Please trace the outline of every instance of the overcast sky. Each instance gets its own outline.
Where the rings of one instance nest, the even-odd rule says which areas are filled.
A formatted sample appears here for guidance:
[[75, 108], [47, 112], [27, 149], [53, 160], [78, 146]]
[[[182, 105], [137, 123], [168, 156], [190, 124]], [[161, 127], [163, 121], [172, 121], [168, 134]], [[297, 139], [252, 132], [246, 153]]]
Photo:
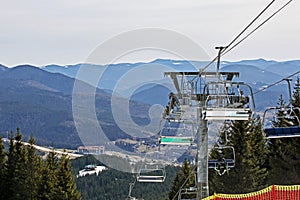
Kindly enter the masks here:
[[[171, 30], [187, 36], [202, 47], [210, 57], [214, 57], [217, 53], [214, 47], [220, 45], [227, 45], [271, 0], [253, 0], [249, 1], [241, 0], [110, 0], [62, 0], [40, 1], [36, 0], [16, 1], [9, 1], [1, 0], [0, 15], [1, 28], [0, 35], [0, 63], [9, 66], [13, 66], [26, 63], [40, 66], [53, 63], [62, 65], [80, 63], [84, 62], [88, 56], [98, 45], [119, 34], [136, 29], [152, 27]], [[235, 49], [222, 58], [231, 61], [237, 60], [262, 58], [276, 60], [286, 60], [299, 59], [300, 33], [300, 2], [295, 0], [291, 4]], [[286, 1], [277, 0], [264, 16], [267, 17]], [[137, 56], [128, 62], [148, 59]]]

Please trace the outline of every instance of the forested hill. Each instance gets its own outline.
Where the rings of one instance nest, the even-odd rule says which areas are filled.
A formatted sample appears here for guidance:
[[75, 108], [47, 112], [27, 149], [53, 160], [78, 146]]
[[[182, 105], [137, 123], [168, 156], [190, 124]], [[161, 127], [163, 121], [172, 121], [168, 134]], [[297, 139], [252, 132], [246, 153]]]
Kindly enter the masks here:
[[[75, 179], [77, 187], [81, 194], [83, 200], [109, 200], [124, 199], [128, 196], [129, 188], [129, 184], [134, 182], [136, 178], [136, 174], [132, 174], [119, 171], [110, 168], [105, 170], [97, 175], [90, 175], [83, 177], [78, 177]], [[170, 190], [177, 171], [181, 170], [179, 167], [169, 166], [165, 168], [167, 174], [166, 179], [164, 183], [136, 183], [133, 188], [131, 196], [139, 198], [143, 198], [149, 200], [164, 200], [168, 198], [168, 194]], [[88, 156], [72, 160], [71, 162], [73, 170], [75, 176], [77, 175], [79, 170], [84, 168], [84, 165], [91, 164], [104, 165], [92, 156]]]
[[[1, 97], [0, 102], [0, 136], [7, 138], [10, 131], [16, 129], [17, 127], [21, 129], [25, 140], [32, 134], [36, 140], [37, 144], [44, 146], [54, 145], [55, 147], [75, 149], [78, 146], [83, 144], [79, 137], [74, 123], [72, 109], [72, 94], [75, 79], [58, 73], [51, 73], [33, 66], [27, 65], [23, 65], [18, 67], [10, 68], [2, 67], [0, 71], [0, 93]], [[109, 136], [111, 140], [127, 137], [129, 137], [117, 127], [113, 119], [110, 109], [110, 103], [111, 95], [103, 90], [97, 89], [95, 94], [96, 111], [104, 129], [109, 129]], [[130, 102], [138, 106], [133, 106], [133, 111], [138, 114], [140, 111], [134, 111], [134, 109], [138, 110], [142, 104], [137, 104]], [[92, 87], [87, 84], [80, 82], [87, 88]], [[82, 118], [83, 123], [88, 119]], [[136, 119], [140, 119], [137, 114]]]
[[26, 146], [22, 141], [22, 135], [19, 128], [16, 134], [10, 132], [9, 146], [7, 152], [0, 136], [0, 199], [7, 200], [52, 199], [66, 199], [79, 200], [81, 199], [80, 194], [77, 189], [72, 174], [70, 162], [66, 155], [59, 156], [53, 151], [43, 158], [39, 155], [34, 147], [34, 138], [31, 137]]

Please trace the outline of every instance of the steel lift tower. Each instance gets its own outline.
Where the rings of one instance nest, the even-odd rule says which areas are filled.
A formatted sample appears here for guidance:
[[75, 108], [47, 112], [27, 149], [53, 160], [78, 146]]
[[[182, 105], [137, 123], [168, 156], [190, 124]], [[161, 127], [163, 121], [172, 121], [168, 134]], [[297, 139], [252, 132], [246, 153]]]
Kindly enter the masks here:
[[[249, 105], [252, 97], [252, 105], [254, 106], [253, 94], [250, 86], [241, 82], [232, 82], [233, 78], [239, 76], [239, 72], [219, 72], [219, 60], [218, 58], [217, 66], [217, 70], [213, 72], [206, 72], [201, 69], [198, 71], [187, 71], [165, 72], [164, 75], [170, 77], [172, 80], [176, 90], [176, 94], [172, 94], [177, 100], [170, 99], [170, 101], [163, 116], [167, 120], [174, 121], [178, 121], [182, 120], [184, 113], [191, 109], [195, 110], [197, 114], [196, 128], [197, 128], [196, 138], [197, 142], [197, 151], [196, 160], [197, 170], [196, 174], [197, 198], [199, 200], [209, 196], [208, 175], [208, 121], [243, 120], [249, 120], [252, 114], [252, 111]], [[245, 97], [243, 92], [240, 90], [243, 86], [249, 88], [249, 96]], [[209, 166], [218, 166], [217, 161], [210, 161]]]

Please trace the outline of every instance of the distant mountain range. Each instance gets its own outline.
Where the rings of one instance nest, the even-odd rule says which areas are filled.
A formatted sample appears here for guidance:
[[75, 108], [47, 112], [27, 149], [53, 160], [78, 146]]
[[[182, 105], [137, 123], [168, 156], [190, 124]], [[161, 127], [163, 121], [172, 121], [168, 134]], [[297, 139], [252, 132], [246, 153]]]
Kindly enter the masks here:
[[[284, 61], [276, 61], [270, 60], [258, 59], [256, 60], [245, 60], [234, 62], [223, 61], [221, 64], [221, 71], [235, 71], [240, 72], [240, 77], [234, 80], [237, 81], [242, 81], [249, 84], [253, 87], [253, 91], [256, 92], [269, 84], [274, 83], [300, 70], [300, 60]], [[118, 80], [125, 74], [129, 72], [133, 69], [145, 65], [153, 65], [151, 66], [159, 65], [168, 67], [168, 68], [180, 71], [192, 71], [196, 69], [203, 68], [209, 62], [197, 61], [190, 61], [192, 62], [177, 60], [168, 60], [158, 59], [148, 63], [128, 63], [114, 64], [106, 66], [84, 64], [70, 65], [66, 66], [50, 65], [42, 67], [43, 70], [53, 73], [60, 73], [73, 78], [75, 77], [78, 70], [81, 67], [106, 69], [104, 74], [98, 85], [99, 88], [110, 91], [114, 89]], [[172, 83], [165, 80], [161, 80], [160, 84], [152, 84], [144, 85], [131, 96], [133, 100], [141, 101], [152, 104], [156, 102], [163, 104], [167, 102], [166, 98], [157, 98], [157, 95], [165, 94], [168, 87], [163, 87], [160, 85], [172, 85]], [[271, 106], [276, 104], [280, 94], [283, 94], [287, 102], [288, 100], [287, 84], [283, 82], [269, 89], [255, 95], [258, 112], [262, 110], [267, 106]], [[150, 75], [147, 73], [140, 73], [138, 77], [146, 77]], [[213, 65], [206, 70], [211, 71], [215, 70], [215, 66]], [[293, 77], [293, 81], [295, 81], [296, 77]], [[124, 88], [125, 93], [127, 92]]]
[[[89, 91], [95, 90], [95, 102], [96, 114], [100, 124], [104, 131], [110, 133], [106, 136], [111, 140], [115, 140], [119, 138], [131, 138], [125, 132], [120, 129], [114, 120], [111, 109], [112, 95], [116, 96], [122, 101], [130, 100], [130, 112], [134, 121], [141, 126], [146, 126], [149, 122], [148, 112], [151, 105], [158, 104], [164, 107], [168, 100], [168, 93], [174, 89], [170, 80], [163, 77], [163, 70], [193, 71], [205, 66], [208, 62], [168, 60], [159, 59], [148, 63], [124, 63], [105, 66], [89, 64], [82, 64], [62, 66], [56, 65], [50, 65], [39, 67], [23, 65], [10, 68], [0, 65], [0, 133], [3, 137], [7, 137], [7, 132], [20, 127], [26, 140], [32, 133], [38, 144], [49, 145], [53, 144], [58, 147], [64, 147], [73, 148], [82, 144], [77, 132], [72, 111], [72, 96], [74, 88], [75, 78], [80, 78], [79, 83], [86, 88], [80, 95], [90, 95]], [[221, 71], [236, 71], [241, 73], [237, 81], [243, 81], [250, 84], [255, 92], [269, 84], [274, 83], [300, 70], [300, 60], [280, 62], [260, 59], [256, 60], [245, 60], [237, 62], [222, 61], [221, 66]], [[283, 82], [255, 95], [257, 111], [262, 111], [268, 106], [275, 106], [281, 93], [287, 100], [287, 84]], [[96, 90], [89, 81], [89, 77], [93, 77], [97, 72], [102, 74]], [[133, 84], [135, 78], [141, 80], [149, 80], [150, 76], [154, 81]], [[162, 68], [161, 73], [154, 72], [161, 75], [152, 75], [151, 70], [154, 65], [156, 69]], [[83, 67], [87, 73], [84, 78], [77, 76]], [[90, 120], [85, 115], [80, 120], [82, 125]], [[125, 112], [120, 104], [119, 112]], [[137, 71], [142, 65], [145, 70]]]
[[[75, 79], [58, 73], [51, 73], [36, 67], [26, 65], [10, 68], [2, 67], [0, 75], [0, 97], [0, 132], [3, 137], [7, 137], [10, 130], [15, 131], [17, 127], [21, 128], [25, 141], [32, 133], [38, 144], [45, 145], [54, 145], [57, 147], [74, 148], [82, 144], [75, 127], [72, 111], [72, 94]], [[110, 130], [115, 133], [108, 136], [112, 141], [118, 138], [130, 137], [118, 129], [113, 120], [110, 111], [101, 108], [109, 108], [111, 95], [102, 90], [96, 90], [95, 99], [97, 110], [97, 114], [105, 112], [105, 117], [98, 116], [103, 124], [102, 127]], [[82, 118], [83, 124], [90, 119]], [[87, 89], [92, 86], [82, 83]]]
[[[0, 90], [1, 98], [0, 103], [1, 115], [0, 122], [1, 126], [0, 131], [3, 136], [7, 136], [7, 132], [20, 127], [26, 138], [32, 133], [39, 143], [51, 145], [52, 142], [59, 146], [62, 141], [80, 141], [73, 126], [68, 125], [72, 124], [71, 99], [72, 88], [74, 83], [74, 80], [61, 74], [53, 74], [32, 66], [26, 65], [10, 68], [3, 68], [0, 75]], [[60, 141], [55, 139], [60, 137]]]

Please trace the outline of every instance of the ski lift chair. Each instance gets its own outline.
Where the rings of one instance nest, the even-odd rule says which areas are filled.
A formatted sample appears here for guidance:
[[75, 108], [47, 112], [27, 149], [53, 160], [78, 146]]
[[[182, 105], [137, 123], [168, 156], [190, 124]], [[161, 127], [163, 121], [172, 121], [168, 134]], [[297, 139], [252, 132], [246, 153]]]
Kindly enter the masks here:
[[[202, 112], [202, 118], [206, 120], [248, 120], [252, 115], [252, 110], [250, 107], [251, 104], [254, 110], [255, 106], [254, 99], [251, 86], [242, 82], [211, 82], [206, 84], [204, 88], [204, 94], [208, 94], [206, 99], [204, 108]], [[240, 90], [240, 86], [244, 86], [248, 88], [250, 93], [250, 97], [248, 96], [244, 96], [242, 91]], [[249, 102], [251, 98], [252, 102]]]
[[166, 177], [166, 173], [164, 168], [159, 168], [158, 165], [145, 165], [144, 168], [140, 169], [137, 176], [137, 181], [139, 182], [156, 183], [160, 183], [164, 182]]
[[154, 151], [156, 152], [148, 152], [144, 158], [144, 163], [141, 164], [141, 168], [138, 171], [137, 176], [137, 180], [138, 182], [157, 183], [164, 182], [166, 177], [165, 167], [164, 164], [159, 162], [158, 160], [160, 156], [161, 153], [158, 151]]
[[180, 102], [177, 96], [172, 91], [169, 95], [169, 101], [163, 113], [163, 119], [165, 119], [169, 121], [180, 121], [182, 117], [183, 113], [183, 110], [181, 109]]
[[193, 142], [193, 138], [192, 137], [188, 137], [172, 136], [160, 136], [159, 139], [158, 143], [162, 145], [192, 145]]
[[[197, 185], [196, 180], [197, 182], [196, 173], [194, 176], [195, 183], [194, 186], [186, 188], [180, 188], [178, 196], [178, 200], [186, 199], [189, 198], [187, 199], [191, 199], [190, 195], [191, 196], [196, 197], [192, 199], [195, 199], [197, 197], [198, 191]], [[187, 198], [183, 198], [183, 197], [187, 196], [188, 196]]]
[[[217, 172], [220, 176], [223, 175], [235, 166], [235, 154], [234, 147], [230, 146], [220, 146], [222, 147], [217, 147], [213, 148], [218, 152], [218, 157], [219, 158], [215, 159], [208, 160], [208, 168], [213, 169]], [[226, 155], [224, 154], [230, 154], [232, 155], [228, 158], [225, 158]]]
[[181, 189], [178, 196], [178, 200], [189, 199], [191, 199], [191, 197], [184, 198], [186, 197], [184, 196], [193, 196], [192, 199], [196, 199], [198, 192], [198, 191], [197, 187], [191, 187], [189, 188], [185, 188]]
[[[287, 109], [283, 108], [272, 107], [266, 109], [263, 116], [263, 123], [262, 121], [263, 126], [263, 130], [266, 135], [266, 137], [270, 139], [275, 138], [281, 138], [296, 137], [300, 137], [300, 124], [299, 119], [296, 115], [294, 110], [291, 108]], [[275, 111], [282, 111], [287, 115], [283, 117], [275, 117], [278, 119], [282, 118], [286, 119], [290, 118], [291, 122], [291, 126], [281, 127], [266, 127], [265, 125], [265, 121], [267, 113], [272, 110]], [[295, 126], [292, 122], [292, 121], [296, 121], [297, 124]], [[300, 109], [298, 108], [294, 108], [295, 109], [299, 111], [300, 111]]]
[[158, 139], [158, 144], [163, 145], [188, 145], [188, 146], [192, 145], [194, 141], [194, 137], [193, 136], [194, 130], [193, 123], [191, 123], [192, 127], [192, 130], [187, 129], [187, 128], [184, 123], [187, 123], [183, 121], [181, 124], [183, 124], [183, 127], [170, 127], [170, 125], [161, 129], [159, 138]]

